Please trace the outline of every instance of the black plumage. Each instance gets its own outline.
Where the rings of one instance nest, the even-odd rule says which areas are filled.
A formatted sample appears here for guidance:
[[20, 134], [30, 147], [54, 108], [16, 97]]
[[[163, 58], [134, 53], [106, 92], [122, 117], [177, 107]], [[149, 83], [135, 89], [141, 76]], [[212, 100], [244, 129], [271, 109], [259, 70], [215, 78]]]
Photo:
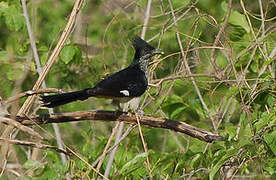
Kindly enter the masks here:
[[43, 96], [41, 98], [42, 103], [43, 101], [43, 106], [48, 107], [53, 107], [69, 103], [75, 101], [80, 100], [84, 100], [90, 97], [110, 98], [117, 102], [126, 102], [135, 97], [141, 96], [146, 90], [148, 85], [147, 72], [148, 61], [150, 60], [152, 56], [163, 53], [160, 50], [153, 47], [139, 37], [135, 37], [133, 41], [133, 45], [135, 49], [135, 53], [134, 58], [132, 62], [128, 67], [109, 76], [104, 79], [98, 83], [92, 88], [83, 89], [83, 90], [53, 95]]

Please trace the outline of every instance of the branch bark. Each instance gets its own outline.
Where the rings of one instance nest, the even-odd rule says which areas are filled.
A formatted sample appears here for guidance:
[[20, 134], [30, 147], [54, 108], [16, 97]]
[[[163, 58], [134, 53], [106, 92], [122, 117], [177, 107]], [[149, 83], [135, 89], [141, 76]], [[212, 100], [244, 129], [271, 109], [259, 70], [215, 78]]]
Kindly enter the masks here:
[[[52, 123], [61, 123], [74, 121], [91, 120], [98, 121], [96, 120], [107, 121], [118, 121], [127, 123], [132, 124], [137, 124], [137, 120], [135, 114], [125, 112], [117, 111], [107, 111], [100, 110], [96, 111], [85, 111], [62, 113], [48, 114], [34, 115], [26, 117], [27, 116], [17, 116], [15, 119], [24, 125], [34, 125], [39, 124], [37, 125]], [[150, 127], [159, 128], [169, 129], [178, 132], [186, 134], [190, 136], [206, 142], [221, 141], [225, 140], [225, 138], [221, 136], [214, 134], [213, 133], [193, 126], [180, 121], [176, 121], [164, 118], [152, 117], [153, 116], [142, 115], [140, 118], [140, 124], [145, 125]]]

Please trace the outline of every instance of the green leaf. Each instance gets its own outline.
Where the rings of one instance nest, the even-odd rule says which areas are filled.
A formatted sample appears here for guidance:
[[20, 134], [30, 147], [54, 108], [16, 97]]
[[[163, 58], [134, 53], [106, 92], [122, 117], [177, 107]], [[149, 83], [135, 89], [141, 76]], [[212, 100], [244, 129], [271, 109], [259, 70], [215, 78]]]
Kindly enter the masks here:
[[0, 51], [0, 62], [5, 62], [9, 59], [8, 52], [6, 51]]
[[226, 127], [225, 131], [229, 136], [228, 140], [230, 140], [234, 138], [236, 136], [237, 128], [236, 126], [229, 125], [227, 126]]
[[149, 154], [145, 152], [140, 154], [139, 154], [134, 157], [133, 159], [128, 162], [121, 168], [120, 172], [123, 176], [124, 175], [131, 173], [133, 171], [134, 171], [139, 168], [144, 167], [143, 164], [145, 162], [146, 158], [148, 155]]
[[75, 54], [74, 59], [75, 59], [75, 63], [79, 65], [82, 63], [82, 57], [81, 59], [82, 55], [82, 52], [79, 46], [75, 44], [74, 46], [75, 50]]
[[23, 27], [25, 22], [23, 16], [22, 16], [20, 11], [14, 6], [10, 6], [6, 12], [5, 15], [5, 22], [8, 28], [13, 31], [18, 31]]
[[[245, 15], [242, 14], [237, 11], [233, 10], [232, 10], [230, 15], [229, 20], [228, 22], [233, 25], [242, 27], [248, 34], [250, 32], [250, 28], [249, 26], [246, 18]], [[223, 10], [227, 13], [228, 5], [224, 0], [221, 5]]]
[[224, 156], [219, 160], [211, 170], [209, 175], [209, 179], [212, 180], [213, 180], [216, 174], [220, 168], [226, 161], [237, 153], [238, 149], [232, 149], [228, 150]]
[[201, 158], [202, 160], [202, 155], [203, 154], [199, 153], [197, 154], [193, 157], [191, 162], [190, 165], [193, 169], [194, 168], [198, 167], [198, 163], [199, 165]]
[[41, 61], [41, 65], [44, 66], [45, 66], [49, 56], [47, 55], [49, 55], [48, 52], [43, 52], [40, 59]]
[[189, 150], [190, 150], [195, 153], [200, 153], [204, 152], [205, 147], [206, 149], [206, 144], [208, 143], [195, 139], [194, 139], [191, 144], [189, 148]]
[[218, 57], [217, 55], [216, 61], [217, 65], [221, 68], [223, 69], [224, 68], [228, 65], [228, 63], [227, 59], [223, 56], [219, 55]]
[[0, 15], [1, 15], [6, 12], [7, 12], [8, 8], [9, 7], [7, 2], [0, 2]]
[[227, 92], [226, 95], [227, 99], [228, 98], [234, 95], [239, 91], [239, 87], [233, 86], [231, 87], [230, 88]]
[[250, 124], [249, 124], [247, 119], [246, 114], [247, 113], [243, 112], [240, 117], [240, 123], [241, 125], [238, 138], [239, 143], [239, 147], [243, 147], [244, 146], [252, 143], [251, 139], [252, 135]]
[[66, 45], [68, 46], [64, 46], [60, 54], [60, 57], [62, 61], [66, 64], [67, 64], [71, 61], [72, 61], [74, 57], [76, 52], [74, 46], [70, 45]]
[[27, 160], [23, 165], [23, 168], [28, 169], [34, 168], [40, 166], [40, 162], [38, 161], [32, 160], [31, 159]]
[[174, 110], [170, 115], [170, 118], [173, 119], [179, 119], [176, 117], [180, 117], [178, 116], [182, 114], [180, 113], [183, 113], [187, 107], [185, 106], [181, 106], [183, 107], [179, 107]]
[[264, 139], [267, 144], [270, 148], [271, 150], [274, 154], [275, 156], [276, 154], [276, 131], [271, 132], [273, 133], [268, 133], [264, 134]]
[[261, 116], [255, 124], [254, 122], [254, 126], [257, 132], [261, 130], [265, 127], [268, 126], [269, 122], [270, 124], [271, 119], [268, 113], [265, 112], [261, 114]]
[[264, 63], [263, 66], [265, 66], [271, 64], [271, 62], [274, 60], [272, 58], [268, 58]]
[[246, 19], [245, 15], [242, 14], [237, 11], [231, 11], [231, 14], [229, 19], [229, 23], [235, 25], [240, 26], [248, 33], [250, 32], [250, 28]]
[[[178, 95], [171, 94], [171, 96], [170, 94], [162, 105], [162, 110], [167, 113], [170, 117], [171, 119], [173, 112], [174, 112], [178, 109], [181, 111], [182, 110], [184, 109], [180, 109], [179, 108], [183, 108], [184, 105], [182, 100], [181, 97], [177, 96]], [[177, 111], [176, 113], [178, 113]], [[174, 115], [176, 115], [175, 113]]]

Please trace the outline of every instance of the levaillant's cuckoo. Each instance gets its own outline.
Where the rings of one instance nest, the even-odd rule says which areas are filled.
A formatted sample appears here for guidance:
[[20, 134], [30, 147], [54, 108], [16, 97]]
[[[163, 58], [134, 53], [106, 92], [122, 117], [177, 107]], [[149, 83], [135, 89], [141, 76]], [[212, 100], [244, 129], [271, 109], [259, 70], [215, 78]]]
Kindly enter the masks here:
[[138, 37], [133, 38], [133, 45], [136, 51], [132, 63], [128, 67], [113, 74], [107, 77], [98, 83], [92, 88], [87, 88], [82, 90], [59, 94], [53, 95], [42, 96], [41, 99], [43, 106], [48, 107], [53, 107], [69, 103], [74, 101], [81, 100], [85, 100], [90, 97], [94, 97], [105, 98], [113, 99], [114, 103], [118, 104], [124, 102], [126, 102], [133, 98], [141, 96], [146, 90], [148, 85], [147, 70], [149, 60], [155, 55], [162, 54], [164, 53], [159, 49], [154, 48], [145, 41]]

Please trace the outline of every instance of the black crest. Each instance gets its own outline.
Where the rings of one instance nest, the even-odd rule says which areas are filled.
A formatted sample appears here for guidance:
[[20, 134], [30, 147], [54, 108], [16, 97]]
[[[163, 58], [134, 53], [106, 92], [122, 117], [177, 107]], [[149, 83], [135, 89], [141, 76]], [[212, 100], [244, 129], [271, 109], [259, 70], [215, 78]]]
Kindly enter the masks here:
[[152, 52], [152, 51], [156, 49], [150, 45], [145, 41], [139, 37], [137, 36], [133, 39], [132, 43], [136, 51], [135, 56], [135, 58], [140, 58], [142, 56]]

